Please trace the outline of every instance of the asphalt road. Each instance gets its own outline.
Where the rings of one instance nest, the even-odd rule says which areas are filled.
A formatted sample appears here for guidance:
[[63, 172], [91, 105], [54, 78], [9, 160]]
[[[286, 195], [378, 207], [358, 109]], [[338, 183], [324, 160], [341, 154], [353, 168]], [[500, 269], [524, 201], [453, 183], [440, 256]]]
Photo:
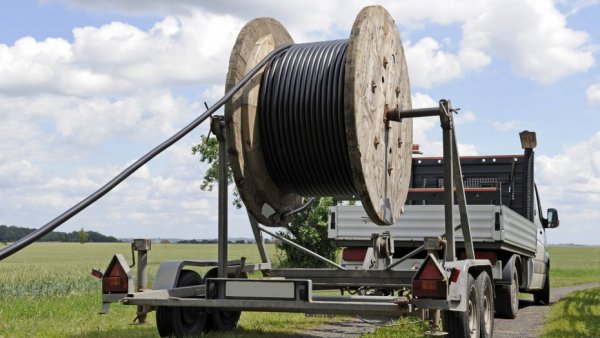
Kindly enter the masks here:
[[[534, 305], [532, 296], [530, 299], [520, 299], [519, 310], [516, 318], [511, 320], [495, 318], [494, 326], [494, 337], [498, 338], [517, 337], [537, 337], [539, 334], [543, 325], [544, 318], [550, 307], [546, 306]], [[365, 333], [374, 331], [378, 325], [384, 325], [388, 320], [382, 319], [372, 319], [362, 320], [354, 317], [353, 319], [325, 324], [315, 328], [307, 330], [299, 334], [290, 335], [290, 337], [359, 337]], [[572, 291], [590, 288], [600, 285], [597, 283], [584, 284], [559, 288], [552, 288], [550, 296], [552, 304]]]

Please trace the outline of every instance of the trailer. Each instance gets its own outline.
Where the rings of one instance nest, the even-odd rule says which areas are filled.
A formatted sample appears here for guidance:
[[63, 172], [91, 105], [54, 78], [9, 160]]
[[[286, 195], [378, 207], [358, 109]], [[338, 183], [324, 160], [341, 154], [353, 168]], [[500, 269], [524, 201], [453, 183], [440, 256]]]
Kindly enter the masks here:
[[[357, 269], [346, 262], [339, 265], [268, 230], [249, 215], [250, 220], [262, 261], [251, 264], [243, 259], [227, 262], [227, 196], [224, 179], [220, 178], [219, 201], [219, 257], [217, 261], [203, 260], [168, 261], [160, 264], [152, 289], [147, 289], [147, 268], [145, 262], [150, 247], [147, 240], [137, 240], [133, 246], [138, 253], [137, 270], [137, 285], [123, 255], [115, 255], [104, 273], [99, 273], [102, 283], [102, 313], [107, 313], [109, 304], [116, 302], [138, 306], [138, 322], [144, 322], [148, 312], [156, 311], [156, 322], [161, 336], [198, 334], [207, 329], [225, 330], [235, 328], [241, 311], [293, 312], [316, 314], [347, 314], [396, 317], [424, 310], [424, 318], [431, 321], [433, 334], [448, 331], [454, 336], [491, 336], [493, 328], [494, 278], [498, 272], [498, 262], [491, 263], [489, 257], [479, 259], [475, 256], [473, 236], [477, 226], [473, 227], [468, 213], [461, 171], [457, 155], [456, 140], [452, 131], [453, 121], [451, 103], [442, 99], [438, 108], [394, 112], [396, 119], [423, 116], [439, 116], [443, 126], [445, 158], [443, 162], [445, 186], [443, 190], [445, 204], [436, 208], [444, 213], [438, 220], [443, 226], [422, 232], [423, 237], [411, 234], [421, 245], [398, 259], [396, 239], [403, 239], [396, 226], [386, 227], [384, 232], [374, 232], [379, 228], [369, 224], [361, 207], [336, 206], [332, 208], [330, 226], [331, 231], [336, 231], [335, 240], [345, 245], [355, 241], [361, 245], [368, 243], [368, 260]], [[262, 233], [266, 233], [317, 257], [332, 265], [332, 269], [273, 269], [263, 244]], [[212, 131], [218, 137], [220, 144], [220, 163], [226, 163], [225, 156], [222, 118], [215, 117], [212, 123]], [[314, 295], [314, 290], [337, 290], [354, 294], [328, 295]], [[188, 267], [199, 267], [213, 267], [202, 277]], [[260, 271], [264, 278], [247, 279], [247, 272]], [[351, 235], [357, 233], [354, 225], [370, 233], [367, 240], [360, 231], [360, 238]], [[402, 262], [409, 263], [419, 261], [419, 267], [403, 268]], [[455, 246], [459, 228], [462, 240], [460, 249]], [[352, 224], [343, 221], [343, 216], [358, 221]], [[458, 203], [455, 207], [453, 198], [456, 192]], [[414, 259], [422, 251], [424, 256]]]

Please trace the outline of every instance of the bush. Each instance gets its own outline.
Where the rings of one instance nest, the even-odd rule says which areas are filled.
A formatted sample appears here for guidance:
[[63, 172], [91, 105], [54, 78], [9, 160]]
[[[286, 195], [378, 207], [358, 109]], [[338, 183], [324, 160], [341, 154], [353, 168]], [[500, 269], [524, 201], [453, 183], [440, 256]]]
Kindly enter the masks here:
[[[278, 234], [302, 246], [311, 250], [328, 259], [335, 261], [337, 253], [337, 248], [332, 245], [328, 238], [328, 212], [332, 202], [332, 198], [317, 198], [307, 210], [295, 216], [293, 220], [286, 227], [286, 231], [280, 231]], [[329, 266], [324, 262], [307, 254], [281, 241], [275, 241], [276, 247], [285, 254], [281, 265], [291, 267], [314, 268]]]

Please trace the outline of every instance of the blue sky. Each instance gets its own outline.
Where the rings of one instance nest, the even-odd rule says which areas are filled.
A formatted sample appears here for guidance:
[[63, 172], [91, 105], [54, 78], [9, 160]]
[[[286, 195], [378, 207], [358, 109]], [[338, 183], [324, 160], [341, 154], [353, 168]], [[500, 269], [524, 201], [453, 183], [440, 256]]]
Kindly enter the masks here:
[[[254, 2], [190, 1], [130, 1], [48, 0], [44, 1], [3, 1], [0, 16], [0, 224], [39, 227], [106, 182], [110, 177], [201, 113], [204, 101], [215, 102], [222, 94], [229, 52], [242, 25], [256, 16], [272, 16], [284, 24], [297, 42], [346, 38], [358, 11], [370, 3], [358, 1], [308, 1], [288, 3], [267, 0]], [[414, 107], [431, 105], [441, 98], [449, 98], [462, 111], [458, 118], [458, 137], [462, 154], [502, 154], [521, 153], [518, 132], [525, 129], [536, 130], [538, 138], [536, 178], [544, 207], [555, 207], [560, 211], [561, 227], [548, 233], [550, 243], [600, 244], [600, 105], [600, 74], [598, 60], [600, 6], [594, 0], [558, 1], [451, 1], [434, 0], [430, 1], [382, 1], [398, 25], [407, 55]], [[158, 237], [201, 238], [216, 237], [216, 193], [198, 190], [204, 169], [189, 149], [207, 129], [201, 127], [105, 198], [61, 227], [64, 232], [84, 228], [122, 237]], [[421, 143], [426, 155], [440, 155], [440, 133], [436, 120], [423, 120], [415, 123], [415, 142]], [[231, 211], [231, 236], [252, 236], [243, 211]]]

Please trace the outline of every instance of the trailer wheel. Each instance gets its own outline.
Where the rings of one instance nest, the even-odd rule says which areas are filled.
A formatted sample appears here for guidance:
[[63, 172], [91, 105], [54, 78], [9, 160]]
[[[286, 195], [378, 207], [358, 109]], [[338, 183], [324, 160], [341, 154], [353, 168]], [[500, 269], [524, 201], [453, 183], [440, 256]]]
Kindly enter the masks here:
[[549, 275], [549, 271], [548, 269], [544, 282], [544, 286], [542, 290], [534, 292], [533, 294], [534, 298], [534, 303], [540, 305], [550, 305], [550, 284]]
[[510, 285], [501, 285], [496, 288], [496, 306], [495, 304], [496, 315], [501, 318], [514, 319], [517, 314], [519, 306], [519, 283], [517, 270], [514, 266]]
[[494, 322], [494, 295], [492, 283], [488, 273], [484, 271], [479, 274], [476, 280], [477, 287], [479, 292], [480, 327], [481, 338], [491, 338], [493, 334]]
[[[213, 310], [210, 314], [210, 320], [207, 324], [207, 330], [224, 331], [231, 330], [236, 328], [241, 315], [241, 311], [233, 311]], [[218, 268], [211, 268], [205, 275], [205, 279], [218, 277]], [[247, 274], [243, 272], [241, 278], [247, 278]], [[232, 278], [236, 276], [233, 274], [228, 274], [228, 278]]]
[[[161, 337], [176, 335], [174, 336], [200, 335], [204, 331], [207, 318], [207, 314], [205, 308], [191, 307], [175, 307], [159, 306], [156, 311], [156, 319], [158, 331]], [[194, 271], [190, 270], [182, 270], [177, 283], [177, 287], [200, 285], [204, 284], [202, 277]]]
[[443, 311], [443, 320], [444, 330], [449, 333], [449, 337], [464, 338], [480, 338], [480, 312], [479, 307], [480, 305], [478, 288], [472, 275], [469, 274], [467, 288], [468, 292], [467, 305], [467, 311], [462, 312], [456, 311]]

